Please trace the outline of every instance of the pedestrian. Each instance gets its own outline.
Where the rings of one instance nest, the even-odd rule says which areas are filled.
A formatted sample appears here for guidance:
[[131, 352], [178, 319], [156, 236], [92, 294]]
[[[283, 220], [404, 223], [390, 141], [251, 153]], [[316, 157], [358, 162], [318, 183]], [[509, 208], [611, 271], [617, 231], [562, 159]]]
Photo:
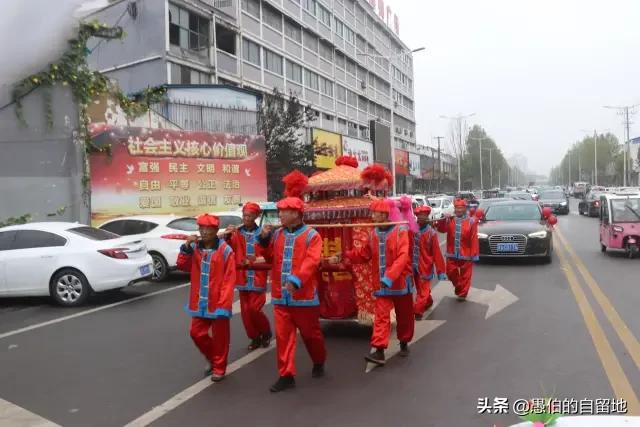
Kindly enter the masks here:
[[266, 249], [266, 257], [272, 264], [271, 274], [272, 288], [272, 302], [274, 309], [278, 372], [280, 377], [270, 388], [270, 392], [279, 392], [295, 386], [295, 367], [296, 331], [299, 331], [313, 363], [312, 376], [316, 378], [324, 376], [324, 366], [326, 359], [325, 343], [319, 320], [320, 314], [317, 287], [317, 275], [321, 258], [322, 240], [319, 234], [303, 222], [304, 203], [299, 197], [286, 197], [277, 203], [278, 214], [282, 227], [273, 231], [270, 225], [264, 227], [261, 234], [261, 243]]
[[256, 220], [262, 211], [259, 205], [248, 201], [242, 208], [242, 223], [241, 227], [230, 226], [225, 230], [226, 240], [234, 252], [236, 261], [236, 288], [239, 292], [241, 311], [241, 316], [245, 330], [250, 341], [247, 350], [252, 351], [260, 347], [268, 347], [272, 337], [271, 327], [268, 319], [262, 310], [266, 302], [267, 278], [267, 270], [255, 270], [251, 266], [264, 255], [264, 249], [259, 243], [259, 239], [262, 229], [256, 224]]
[[366, 360], [380, 366], [386, 364], [385, 351], [388, 347], [391, 330], [391, 310], [395, 309], [397, 325], [397, 337], [400, 342], [400, 356], [405, 357], [409, 355], [408, 345], [414, 335], [413, 290], [414, 285], [410, 257], [410, 240], [408, 228], [404, 225], [386, 225], [391, 211], [390, 202], [384, 199], [373, 200], [369, 207], [374, 224], [379, 224], [368, 233], [368, 242], [344, 253], [329, 258], [329, 263], [339, 263], [343, 257], [354, 263], [372, 262], [373, 282], [375, 301], [375, 312], [373, 330], [370, 343], [374, 351], [365, 356]]
[[467, 202], [463, 199], [456, 199], [454, 202], [454, 217], [448, 216], [437, 222], [436, 226], [439, 231], [447, 234], [446, 265], [446, 274], [448, 278], [452, 283], [459, 301], [465, 301], [471, 286], [472, 278], [473, 262], [479, 261], [479, 245], [477, 233], [478, 222], [475, 216], [467, 216]]
[[206, 373], [214, 383], [224, 379], [227, 365], [230, 339], [230, 320], [232, 313], [233, 294], [236, 276], [236, 263], [231, 247], [217, 235], [219, 228], [219, 217], [203, 213], [197, 220], [200, 238], [191, 235], [181, 247], [177, 262], [177, 269], [190, 273], [190, 285], [189, 300], [185, 310], [191, 317], [190, 335], [197, 347], [209, 363]]
[[414, 211], [417, 218], [419, 229], [413, 236], [412, 259], [412, 265], [417, 294], [414, 306], [414, 310], [415, 320], [422, 320], [424, 314], [433, 304], [433, 299], [431, 295], [431, 280], [437, 275], [438, 280], [446, 280], [445, 267], [445, 263], [440, 248], [437, 231], [430, 225], [431, 206], [419, 206]]

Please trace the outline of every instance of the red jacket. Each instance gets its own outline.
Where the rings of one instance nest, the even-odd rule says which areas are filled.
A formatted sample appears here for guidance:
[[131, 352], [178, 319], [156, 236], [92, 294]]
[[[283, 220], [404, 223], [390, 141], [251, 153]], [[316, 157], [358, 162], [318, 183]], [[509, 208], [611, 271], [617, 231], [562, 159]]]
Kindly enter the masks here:
[[409, 232], [407, 226], [394, 226], [384, 231], [377, 228], [369, 232], [368, 244], [353, 249], [345, 253], [345, 257], [353, 263], [359, 263], [372, 262], [372, 271], [376, 272], [373, 278], [374, 296], [396, 296], [409, 294], [413, 292], [413, 284], [412, 269], [410, 261], [410, 253]]
[[437, 272], [439, 280], [446, 280], [445, 267], [444, 259], [441, 252], [437, 233], [432, 227], [427, 224], [417, 232], [413, 234], [412, 257], [412, 266], [415, 277], [421, 280], [432, 280]]
[[437, 222], [436, 226], [439, 232], [447, 233], [447, 244], [446, 257], [449, 258], [464, 261], [479, 261], [479, 243], [477, 235], [477, 231], [478, 223], [476, 218], [464, 216], [463, 218], [453, 217], [446, 218]]
[[243, 225], [230, 235], [227, 242], [231, 247], [235, 256], [236, 262], [236, 279], [235, 283], [236, 287], [239, 291], [244, 291], [265, 292], [267, 283], [267, 270], [255, 270], [242, 266], [243, 261], [249, 256], [264, 257], [265, 250], [259, 243], [259, 239], [262, 229], [258, 227], [251, 231], [247, 230]]
[[236, 275], [236, 264], [231, 247], [225, 241], [219, 240], [217, 249], [205, 249], [199, 244], [193, 243], [189, 246], [183, 244], [177, 260], [177, 269], [191, 273], [191, 281], [189, 301], [185, 309], [192, 317], [197, 317], [214, 319], [220, 317], [230, 318], [232, 314], [233, 293]]
[[[317, 290], [318, 279], [317, 275], [322, 253], [322, 240], [320, 236], [314, 229], [303, 224], [291, 232], [284, 228], [278, 228], [268, 240], [265, 256], [272, 264], [271, 274], [272, 284], [272, 304], [276, 305], [297, 306], [319, 306], [319, 301]], [[292, 282], [297, 289], [291, 296], [286, 288], [286, 282]]]

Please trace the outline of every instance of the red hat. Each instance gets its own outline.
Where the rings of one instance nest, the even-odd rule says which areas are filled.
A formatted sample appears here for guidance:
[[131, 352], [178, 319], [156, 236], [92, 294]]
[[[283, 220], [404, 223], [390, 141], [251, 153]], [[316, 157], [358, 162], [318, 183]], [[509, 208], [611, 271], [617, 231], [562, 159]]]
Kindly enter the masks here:
[[467, 207], [467, 203], [465, 199], [456, 199], [454, 202], [454, 207]]
[[379, 200], [375, 200], [370, 204], [369, 208], [371, 212], [377, 212], [390, 213], [390, 207], [386, 200], [384, 199], [377, 199]]
[[296, 210], [302, 213], [304, 210], [304, 202], [300, 198], [296, 197], [287, 197], [280, 200], [276, 205], [277, 209], [282, 210]]
[[243, 214], [245, 212], [256, 214], [260, 214], [262, 211], [259, 205], [255, 203], [251, 202], [247, 202], [243, 207], [242, 210]]
[[197, 226], [215, 227], [219, 227], [219, 219], [217, 216], [205, 213], [197, 217]]
[[414, 211], [415, 215], [422, 214], [430, 214], [432, 210], [431, 206], [425, 205], [424, 206], [420, 206], [414, 209]]

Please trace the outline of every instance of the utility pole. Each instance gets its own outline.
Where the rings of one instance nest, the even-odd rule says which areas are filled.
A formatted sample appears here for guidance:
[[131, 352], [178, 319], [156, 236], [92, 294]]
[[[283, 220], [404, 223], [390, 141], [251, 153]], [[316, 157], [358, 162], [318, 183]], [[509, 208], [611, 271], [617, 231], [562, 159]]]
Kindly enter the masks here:
[[441, 140], [445, 138], [441, 136], [438, 136], [433, 139], [437, 139], [437, 150], [438, 174], [437, 189], [437, 193], [440, 194], [441, 184], [442, 167], [441, 158]]
[[630, 133], [630, 126], [632, 123], [630, 120], [630, 115], [634, 115], [636, 113], [635, 108], [640, 105], [639, 103], [634, 105], [624, 106], [604, 106], [604, 108], [617, 110], [617, 114], [623, 116], [624, 120], [623, 124], [625, 127], [625, 140], [623, 150], [623, 187], [627, 187], [628, 171], [628, 160], [627, 152], [629, 147]]
[[483, 149], [482, 146], [482, 141], [485, 139], [489, 139], [485, 137], [470, 137], [472, 136], [468, 137], [473, 140], [475, 140], [479, 142], [479, 153], [480, 173], [480, 190], [484, 190], [483, 181], [483, 173], [482, 154]]
[[597, 132], [598, 131], [594, 130], [594, 185], [597, 186], [598, 184], [598, 179], [597, 160]]

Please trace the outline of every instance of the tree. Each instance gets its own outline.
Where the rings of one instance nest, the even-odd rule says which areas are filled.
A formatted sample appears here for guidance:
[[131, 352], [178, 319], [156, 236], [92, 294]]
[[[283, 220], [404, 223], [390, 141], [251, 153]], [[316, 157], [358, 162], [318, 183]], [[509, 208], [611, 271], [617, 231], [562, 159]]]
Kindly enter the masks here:
[[305, 136], [304, 127], [315, 119], [313, 111], [309, 106], [303, 106], [295, 96], [291, 95], [288, 99], [275, 87], [273, 93], [264, 95], [258, 114], [258, 128], [261, 135], [265, 138], [266, 149], [268, 196], [270, 200], [276, 200], [282, 197], [284, 186], [281, 180], [288, 173], [296, 169], [307, 175], [313, 171], [314, 151], [313, 142]]

